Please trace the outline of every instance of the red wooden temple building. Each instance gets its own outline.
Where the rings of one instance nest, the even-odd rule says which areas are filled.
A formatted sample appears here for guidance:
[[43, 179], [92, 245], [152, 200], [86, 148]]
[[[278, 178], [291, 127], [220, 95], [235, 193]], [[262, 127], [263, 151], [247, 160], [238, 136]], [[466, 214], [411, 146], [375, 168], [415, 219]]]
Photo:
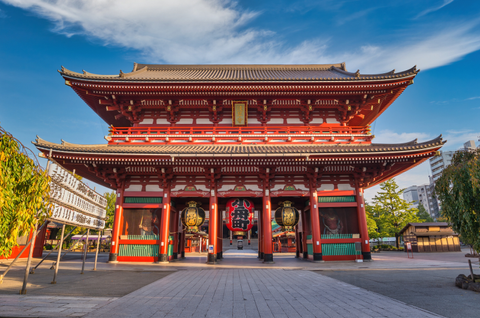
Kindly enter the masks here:
[[[78, 73], [62, 68], [60, 72], [66, 82], [111, 128], [105, 144], [83, 145], [64, 142], [57, 144], [38, 138], [34, 144], [45, 154], [81, 176], [115, 190], [117, 197], [110, 261], [166, 261], [184, 257], [185, 236], [179, 214], [189, 201], [197, 201], [209, 215], [209, 264], [222, 258], [223, 221], [221, 213], [230, 198], [248, 198], [258, 211], [259, 257], [266, 262], [273, 262], [271, 216], [281, 201], [289, 200], [300, 212], [300, 221], [295, 230], [298, 257], [317, 261], [371, 259], [364, 204], [363, 191], [419, 164], [435, 154], [443, 144], [441, 137], [422, 143], [415, 141], [399, 144], [374, 144], [369, 125], [388, 108], [412, 82], [418, 71], [415, 67], [405, 71], [370, 75], [348, 72], [343, 63], [323, 65], [164, 65], [134, 64], [133, 72], [114, 75], [99, 75], [86, 72]], [[361, 242], [361, 253], [355, 249], [355, 242]]]

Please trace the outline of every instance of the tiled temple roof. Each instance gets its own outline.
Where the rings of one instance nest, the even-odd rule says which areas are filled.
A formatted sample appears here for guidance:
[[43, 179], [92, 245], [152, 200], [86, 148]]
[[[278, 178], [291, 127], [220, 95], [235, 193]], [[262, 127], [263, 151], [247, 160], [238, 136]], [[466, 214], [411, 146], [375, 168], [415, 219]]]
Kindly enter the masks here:
[[358, 71], [354, 73], [346, 71], [345, 63], [334, 64], [304, 65], [179, 65], [157, 64], [134, 64], [133, 72], [127, 73], [121, 72], [117, 75], [100, 75], [87, 72], [79, 73], [68, 70], [62, 66], [60, 73], [64, 76], [91, 80], [132, 82], [141, 81], [168, 82], [258, 82], [272, 81], [303, 82], [358, 81], [381, 81], [415, 76], [419, 71], [414, 67], [408, 70], [396, 73], [395, 70], [381, 74], [362, 74]]
[[401, 144], [381, 144], [359, 145], [341, 145], [309, 144], [295, 145], [289, 144], [283, 145], [279, 144], [271, 145], [201, 145], [146, 145], [142, 144], [138, 145], [111, 145], [107, 144], [89, 145], [83, 145], [70, 143], [62, 141], [62, 145], [46, 141], [38, 137], [33, 144], [40, 150], [50, 150], [67, 153], [76, 154], [141, 155], [185, 155], [190, 156], [203, 155], [227, 156], [232, 155], [260, 155], [264, 154], [281, 156], [285, 154], [295, 154], [302, 155], [316, 154], [320, 155], [373, 154], [396, 154], [414, 152], [441, 147], [447, 141], [443, 141], [441, 135], [434, 139], [419, 144], [416, 140], [410, 142]]

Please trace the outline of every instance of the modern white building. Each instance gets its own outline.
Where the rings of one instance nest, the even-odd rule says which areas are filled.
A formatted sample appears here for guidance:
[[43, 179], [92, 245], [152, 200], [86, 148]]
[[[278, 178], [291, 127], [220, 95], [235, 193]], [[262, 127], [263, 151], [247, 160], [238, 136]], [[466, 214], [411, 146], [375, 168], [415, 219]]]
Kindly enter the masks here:
[[467, 150], [475, 150], [476, 148], [475, 141], [473, 140], [469, 140], [468, 142], [464, 143], [464, 149]]
[[431, 169], [433, 182], [436, 182], [441, 175], [443, 171], [447, 166], [451, 164], [452, 157], [455, 152], [453, 151], [440, 151], [438, 156], [431, 157], [429, 160]]
[[405, 189], [403, 193], [403, 199], [410, 203], [411, 206], [415, 208], [417, 208], [419, 203], [419, 200], [417, 186], [415, 185], [413, 186], [411, 186]]

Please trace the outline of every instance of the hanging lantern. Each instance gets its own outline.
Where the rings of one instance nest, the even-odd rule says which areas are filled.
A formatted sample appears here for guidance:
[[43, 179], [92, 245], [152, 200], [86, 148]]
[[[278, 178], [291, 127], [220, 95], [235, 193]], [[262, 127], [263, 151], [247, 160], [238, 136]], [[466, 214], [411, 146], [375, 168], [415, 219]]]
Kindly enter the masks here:
[[205, 212], [203, 208], [196, 206], [201, 204], [194, 201], [190, 201], [186, 204], [189, 206], [182, 210], [181, 219], [182, 223], [186, 228], [187, 232], [191, 232], [195, 233], [198, 232], [200, 226], [204, 223], [205, 217]]
[[253, 226], [253, 222], [254, 214], [253, 209], [254, 205], [250, 200], [241, 198], [236, 198], [228, 201], [226, 205], [227, 216], [227, 220], [226, 227], [231, 231], [241, 231], [245, 232], [251, 230]]
[[299, 212], [296, 208], [291, 205], [294, 204], [290, 201], [279, 202], [280, 207], [276, 209], [275, 214], [275, 220], [277, 224], [281, 226], [284, 231], [293, 231], [293, 227], [297, 225], [299, 220]]

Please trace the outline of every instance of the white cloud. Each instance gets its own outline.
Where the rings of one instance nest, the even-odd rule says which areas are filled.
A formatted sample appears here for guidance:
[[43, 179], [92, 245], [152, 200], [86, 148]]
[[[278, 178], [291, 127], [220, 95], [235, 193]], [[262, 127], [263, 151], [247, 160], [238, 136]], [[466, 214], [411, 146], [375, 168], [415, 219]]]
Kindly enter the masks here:
[[443, 150], [458, 150], [459, 148], [463, 148], [463, 144], [468, 141], [473, 139], [476, 143], [480, 136], [480, 131], [476, 131], [467, 130], [457, 131], [449, 130], [443, 137], [443, 138], [448, 141], [442, 149]]
[[480, 96], [475, 96], [473, 97], [467, 98], [466, 101], [474, 100], [479, 99], [480, 99]]
[[428, 14], [439, 10], [446, 6], [454, 1], [455, 0], [443, 0], [443, 3], [437, 6], [429, 8], [419, 13], [416, 17], [417, 18], [421, 17]]
[[[413, 185], [429, 184], [429, 180], [428, 176], [432, 174], [431, 173], [430, 166], [428, 160], [427, 161], [396, 177], [395, 179], [400, 188], [403, 189], [409, 187]], [[365, 190], [365, 197], [368, 202], [371, 203], [373, 198], [377, 193], [380, 189], [379, 185], [369, 188], [369, 189]]]
[[[137, 0], [133, 3], [126, 0], [0, 0], [6, 3], [34, 12], [52, 21], [55, 25], [55, 31], [67, 35], [80, 34], [99, 39], [106, 44], [136, 49], [143, 54], [145, 60], [152, 63], [326, 63], [346, 61], [352, 70], [361, 69], [362, 73], [387, 71], [394, 67], [399, 70], [407, 69], [416, 64], [419, 68], [428, 69], [451, 63], [480, 48], [480, 34], [473, 30], [479, 22], [443, 24], [443, 28], [430, 25], [420, 29], [415, 29], [414, 34], [405, 36], [405, 40], [389, 45], [380, 46], [368, 42], [362, 47], [336, 52], [328, 46], [328, 40], [311, 39], [293, 47], [284, 42], [272, 31], [249, 27], [253, 19], [259, 16], [259, 12], [241, 11], [232, 0], [191, 0], [161, 1]], [[432, 34], [426, 30], [434, 30]]]
[[430, 134], [419, 132], [408, 133], [402, 132], [404, 133], [398, 133], [387, 129], [381, 131], [375, 135], [373, 142], [376, 143], [403, 143], [411, 141], [418, 138], [418, 142], [429, 141], [427, 140], [432, 139], [435, 137], [430, 136]]

